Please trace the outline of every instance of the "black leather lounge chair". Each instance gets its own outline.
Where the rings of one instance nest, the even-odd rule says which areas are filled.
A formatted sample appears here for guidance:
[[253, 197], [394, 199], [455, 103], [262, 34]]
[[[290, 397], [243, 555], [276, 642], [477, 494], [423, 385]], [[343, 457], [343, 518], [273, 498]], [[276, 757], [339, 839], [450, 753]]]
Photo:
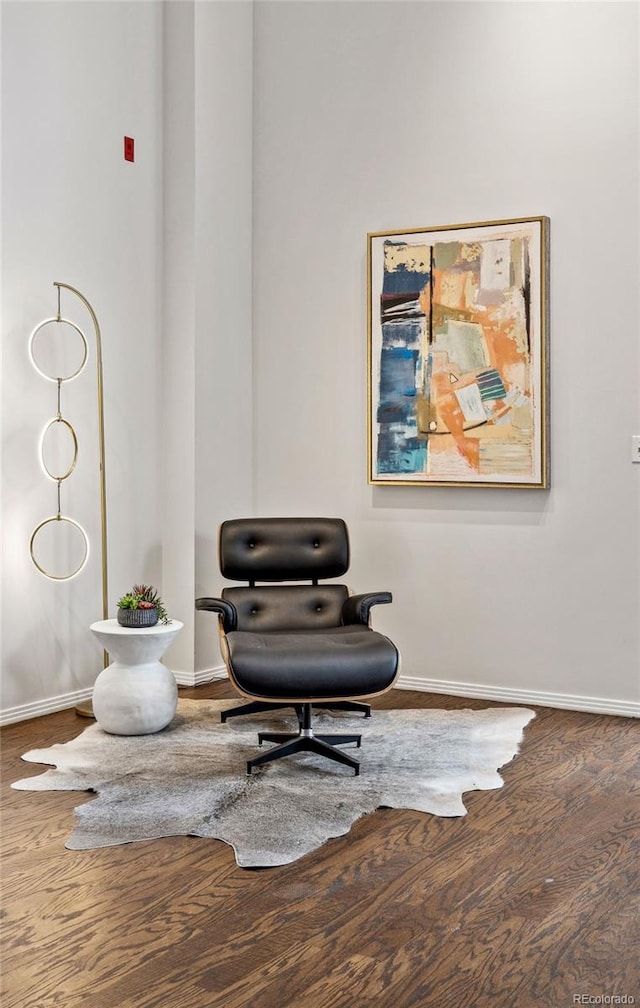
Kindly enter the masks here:
[[195, 608], [217, 613], [223, 657], [233, 686], [252, 703], [234, 709], [234, 714], [290, 706], [297, 710], [300, 731], [293, 733], [259, 733], [258, 740], [280, 743], [247, 763], [247, 774], [256, 766], [302, 751], [318, 753], [359, 771], [359, 761], [335, 747], [350, 742], [360, 746], [360, 735], [315, 735], [312, 726], [312, 706], [369, 709], [360, 702], [391, 689], [399, 669], [399, 654], [392, 641], [369, 627], [372, 606], [393, 601], [390, 592], [350, 595], [345, 584], [319, 584], [320, 580], [340, 578], [349, 568], [349, 540], [345, 521], [333, 518], [258, 518], [229, 520], [221, 525], [219, 537], [220, 572], [229, 580], [248, 582], [248, 586], [224, 588], [220, 598], [198, 598]]

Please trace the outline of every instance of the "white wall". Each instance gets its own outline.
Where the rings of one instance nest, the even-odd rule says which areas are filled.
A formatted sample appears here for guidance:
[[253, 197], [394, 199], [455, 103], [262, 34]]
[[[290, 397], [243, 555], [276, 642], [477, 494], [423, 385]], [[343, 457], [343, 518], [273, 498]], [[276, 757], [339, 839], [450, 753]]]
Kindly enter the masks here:
[[[87, 297], [97, 313], [103, 337], [108, 514], [110, 607], [135, 579], [158, 580], [161, 569], [157, 421], [161, 195], [161, 9], [157, 3], [18, 3], [2, 2], [2, 374], [3, 508], [2, 708], [32, 705], [34, 713], [61, 698], [88, 689], [102, 665], [102, 653], [87, 628], [102, 613], [95, 344], [89, 315], [73, 295], [62, 298], [62, 313], [86, 328], [92, 354], [83, 376], [63, 388], [63, 411], [77, 428], [80, 450], [77, 469], [62, 488], [63, 511], [86, 526], [93, 547], [87, 569], [71, 583], [45, 581], [30, 561], [27, 548], [33, 527], [56, 510], [56, 486], [41, 473], [36, 445], [44, 423], [55, 414], [55, 387], [35, 374], [26, 355], [29, 333], [39, 321], [56, 313], [54, 280], [73, 285]], [[136, 163], [123, 160], [123, 136], [136, 139]]]
[[194, 598], [218, 591], [216, 528], [227, 514], [252, 512], [251, 288], [252, 192], [252, 106], [253, 8], [249, 2], [194, 3], [175, 0], [164, 4], [163, 90], [162, 351], [160, 418], [162, 445], [160, 468], [162, 511], [162, 588], [168, 610], [183, 622], [183, 629], [165, 658], [182, 683], [193, 684], [209, 677], [221, 667], [216, 621], [209, 615], [195, 615]]
[[[2, 709], [36, 714], [90, 689], [103, 657], [86, 629], [101, 613], [99, 550], [79, 579], [63, 586], [42, 580], [27, 557], [31, 528], [54, 509], [55, 486], [44, 479], [35, 453], [38, 434], [52, 412], [51, 389], [30, 369], [25, 349], [32, 326], [55, 311], [54, 279], [82, 289], [98, 313], [104, 337], [110, 604], [136, 579], [154, 581], [186, 628], [167, 658], [185, 680], [204, 678], [219, 661], [213, 618], [193, 612], [193, 596], [218, 591], [215, 530], [223, 518], [239, 514], [338, 514], [348, 519], [353, 536], [352, 588], [392, 588], [396, 603], [376, 611], [375, 622], [402, 646], [406, 682], [453, 691], [538, 699], [622, 712], [638, 699], [640, 547], [637, 468], [629, 463], [629, 435], [638, 429], [638, 151], [637, 6], [631, 4], [328, 2], [241, 3], [2, 2], [2, 35], [2, 384], [3, 514]], [[552, 481], [551, 492], [367, 486], [366, 480], [366, 231], [539, 214], [550, 215], [552, 240]], [[99, 525], [95, 407], [92, 371], [67, 390], [83, 453], [63, 499], [98, 545]], [[136, 137], [136, 164], [122, 161], [123, 135]], [[131, 431], [140, 421], [151, 432], [142, 451]]]
[[[217, 528], [226, 517], [253, 513], [252, 283], [252, 210], [253, 4], [245, 2], [197, 3], [195, 31], [197, 60], [196, 85], [196, 188], [201, 212], [196, 215], [196, 276], [198, 295], [196, 303], [195, 450], [195, 586], [192, 597], [217, 594], [221, 586], [217, 554]], [[209, 613], [195, 615], [196, 637], [195, 675], [206, 676], [207, 670], [221, 664], [218, 647], [217, 620]]]
[[[403, 673], [410, 680], [446, 680], [446, 690], [520, 696], [528, 690], [559, 704], [600, 697], [599, 709], [622, 709], [640, 696], [639, 467], [630, 465], [630, 435], [638, 429], [638, 7], [622, 3], [394, 3], [259, 2], [255, 15], [255, 133], [254, 330], [256, 511], [267, 514], [338, 514], [347, 518], [353, 536], [352, 589], [392, 588], [395, 605], [376, 611], [375, 625], [391, 634], [403, 652]], [[365, 242], [366, 232], [544, 214], [551, 218], [552, 491], [371, 487], [366, 484], [366, 297]]]
[[252, 46], [253, 14], [252, 3], [186, 3], [181, 0], [165, 4], [164, 89], [164, 247], [162, 423], [163, 585], [173, 612], [179, 613], [185, 627], [165, 657], [182, 682], [189, 684], [210, 678], [221, 666], [216, 619], [195, 612], [194, 598], [219, 591], [216, 529], [227, 515], [252, 512], [251, 288], [252, 192]]
[[[63, 510], [86, 525], [93, 547], [90, 564], [75, 581], [59, 584], [44, 580], [28, 559], [31, 528], [55, 510], [55, 487], [40, 471], [36, 448], [43, 422], [55, 413], [55, 387], [36, 376], [27, 359], [28, 334], [43, 317], [55, 314], [53, 280], [71, 283], [89, 298], [99, 317], [104, 346], [110, 616], [115, 616], [115, 600], [135, 582], [147, 580], [159, 587], [170, 613], [185, 626], [165, 658], [182, 683], [206, 678], [220, 663], [215, 620], [194, 614], [194, 597], [219, 588], [214, 529], [228, 513], [252, 512], [251, 287], [251, 213], [252, 4], [248, 3], [22, 3], [2, 3], [3, 278], [3, 564], [2, 721], [57, 708], [88, 694], [102, 663], [102, 652], [89, 635], [88, 624], [102, 617], [96, 391], [94, 371], [63, 389], [64, 412], [78, 429], [81, 452], [78, 468], [63, 487]], [[136, 138], [135, 164], [123, 160], [123, 135]], [[66, 314], [83, 325], [89, 321], [81, 305], [70, 301]]]

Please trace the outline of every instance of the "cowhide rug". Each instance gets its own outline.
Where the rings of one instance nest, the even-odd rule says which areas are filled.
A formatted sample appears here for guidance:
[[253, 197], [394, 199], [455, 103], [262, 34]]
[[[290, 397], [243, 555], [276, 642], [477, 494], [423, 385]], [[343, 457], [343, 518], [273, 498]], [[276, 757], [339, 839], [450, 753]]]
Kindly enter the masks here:
[[442, 816], [465, 816], [462, 796], [466, 791], [499, 789], [504, 783], [497, 771], [516, 756], [524, 727], [535, 715], [524, 708], [496, 708], [481, 710], [373, 710], [370, 720], [354, 714], [317, 712], [314, 717], [315, 732], [361, 732], [360, 776], [354, 777], [351, 769], [310, 754], [302, 754], [256, 768], [251, 776], [245, 774], [245, 761], [258, 753], [257, 730], [288, 730], [297, 723], [292, 711], [237, 717], [221, 725], [219, 712], [236, 701], [181, 700], [174, 721], [160, 733], [141, 736], [111, 736], [94, 723], [72, 741], [25, 753], [24, 760], [56, 767], [11, 785], [16, 789], [40, 791], [59, 790], [96, 791], [99, 797], [75, 809], [78, 821], [66, 845], [74, 851], [169, 836], [188, 835], [220, 839], [232, 846], [240, 867], [264, 867], [291, 863], [330, 839], [347, 833], [356, 820], [380, 807], [406, 808]]

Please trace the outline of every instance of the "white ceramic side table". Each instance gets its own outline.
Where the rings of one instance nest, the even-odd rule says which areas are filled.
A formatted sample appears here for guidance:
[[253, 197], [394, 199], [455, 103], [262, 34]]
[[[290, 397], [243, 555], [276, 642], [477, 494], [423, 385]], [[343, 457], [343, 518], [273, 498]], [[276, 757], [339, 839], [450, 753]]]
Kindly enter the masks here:
[[93, 693], [93, 710], [96, 720], [106, 732], [119, 735], [140, 735], [156, 732], [167, 726], [175, 715], [178, 697], [176, 680], [172, 673], [160, 660], [164, 652], [183, 627], [183, 622], [172, 620], [167, 624], [159, 623], [152, 627], [130, 628], [120, 626], [115, 618], [93, 623], [89, 628], [103, 646], [115, 660], [97, 676]]

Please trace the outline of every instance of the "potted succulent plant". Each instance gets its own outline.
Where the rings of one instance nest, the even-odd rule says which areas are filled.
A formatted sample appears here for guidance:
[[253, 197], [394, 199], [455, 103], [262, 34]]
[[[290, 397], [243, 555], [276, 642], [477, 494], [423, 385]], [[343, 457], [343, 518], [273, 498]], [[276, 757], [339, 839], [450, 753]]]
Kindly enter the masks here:
[[159, 621], [166, 624], [170, 622], [164, 605], [156, 589], [148, 585], [134, 585], [131, 591], [121, 597], [117, 603], [118, 607], [117, 621], [121, 626], [130, 627], [152, 627]]

